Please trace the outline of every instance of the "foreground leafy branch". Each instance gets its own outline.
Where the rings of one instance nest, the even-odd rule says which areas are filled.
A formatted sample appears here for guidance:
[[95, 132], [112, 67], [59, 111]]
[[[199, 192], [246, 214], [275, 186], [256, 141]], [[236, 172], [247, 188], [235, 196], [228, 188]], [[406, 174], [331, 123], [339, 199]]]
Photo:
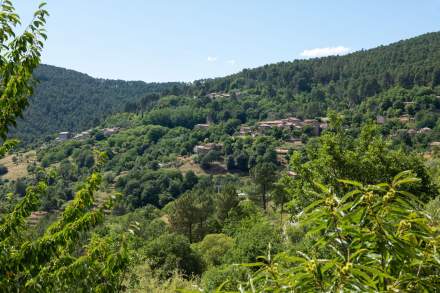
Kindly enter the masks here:
[[75, 197], [67, 206], [57, 221], [52, 224], [40, 238], [23, 241], [22, 235], [25, 231], [24, 223], [27, 216], [39, 206], [39, 195], [45, 191], [45, 184], [40, 184], [34, 188], [29, 188], [27, 193], [10, 214], [6, 216], [0, 226], [0, 245], [2, 252], [0, 256], [0, 290], [4, 292], [21, 290], [46, 291], [50, 288], [56, 290], [76, 288], [78, 281], [77, 277], [81, 277], [81, 284], [91, 288], [96, 291], [116, 291], [120, 289], [120, 279], [127, 266], [128, 258], [125, 245], [122, 244], [122, 238], [93, 238], [83, 249], [84, 253], [79, 253], [77, 245], [91, 229], [104, 221], [104, 209], [108, 208], [108, 203], [102, 207], [94, 207], [94, 193], [98, 190], [101, 180], [101, 174], [94, 172], [86, 181]]
[[298, 217], [298, 225], [305, 227], [313, 242], [307, 252], [283, 253], [273, 257], [262, 258], [260, 262], [252, 265], [258, 269], [241, 288], [241, 292], [384, 292], [433, 292], [440, 287], [440, 255], [438, 249], [440, 242], [439, 227], [430, 226], [429, 218], [423, 210], [423, 205], [415, 196], [404, 190], [405, 186], [419, 182], [412, 172], [406, 171], [395, 176], [391, 183], [372, 185], [364, 185], [350, 180], [339, 180], [354, 189], [340, 197], [325, 186], [317, 184], [322, 191], [319, 198], [306, 208]]

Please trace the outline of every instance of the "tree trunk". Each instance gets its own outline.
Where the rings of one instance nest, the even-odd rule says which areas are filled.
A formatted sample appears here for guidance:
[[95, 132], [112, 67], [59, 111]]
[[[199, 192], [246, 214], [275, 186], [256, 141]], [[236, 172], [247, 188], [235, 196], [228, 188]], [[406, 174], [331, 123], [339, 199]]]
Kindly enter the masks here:
[[188, 227], [189, 229], [189, 234], [188, 237], [189, 235], [188, 239], [189, 237], [189, 242], [192, 243], [192, 224], [190, 223]]
[[284, 208], [283, 210], [284, 206], [284, 202], [282, 202], [281, 205], [281, 212], [280, 210], [281, 218], [280, 220], [282, 226], [283, 223], [283, 214]]
[[263, 195], [262, 193], [263, 207], [266, 212], [267, 203], [266, 200], [266, 185], [263, 185]]

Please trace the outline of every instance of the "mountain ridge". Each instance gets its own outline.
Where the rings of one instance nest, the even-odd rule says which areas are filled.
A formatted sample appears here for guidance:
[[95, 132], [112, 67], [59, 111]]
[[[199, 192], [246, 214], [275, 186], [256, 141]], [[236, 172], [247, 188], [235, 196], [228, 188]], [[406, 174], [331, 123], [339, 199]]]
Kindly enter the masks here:
[[256, 100], [268, 99], [273, 103], [275, 112], [290, 104], [290, 112], [310, 117], [324, 115], [328, 108], [341, 111], [358, 106], [369, 97], [381, 94], [396, 86], [408, 89], [418, 86], [427, 86], [433, 88], [440, 85], [440, 32], [432, 32], [408, 39], [366, 50], [357, 51], [343, 56], [332, 56], [302, 60], [285, 61], [244, 70], [238, 73], [219, 78], [203, 79], [188, 83], [171, 82], [167, 83], [146, 83], [142, 81], [130, 81], [95, 78], [84, 73], [43, 64], [35, 71], [35, 76], [39, 81], [23, 119], [18, 122], [18, 127], [13, 133], [26, 143], [44, 139], [59, 131], [78, 131], [95, 126], [112, 114], [125, 111], [136, 112], [141, 99], [154, 101], [158, 98], [149, 95], [166, 95], [203, 97], [212, 92], [227, 92], [238, 89], [261, 98]]

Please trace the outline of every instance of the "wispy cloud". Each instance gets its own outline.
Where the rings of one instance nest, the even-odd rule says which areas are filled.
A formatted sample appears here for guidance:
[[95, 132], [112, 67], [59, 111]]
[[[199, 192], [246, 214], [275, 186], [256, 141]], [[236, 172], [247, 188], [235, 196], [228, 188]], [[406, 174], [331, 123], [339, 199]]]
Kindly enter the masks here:
[[208, 62], [215, 62], [219, 59], [217, 57], [209, 56], [207, 59]]
[[300, 54], [302, 57], [311, 58], [328, 56], [333, 55], [343, 55], [351, 52], [351, 49], [343, 46], [338, 46], [336, 47], [315, 48], [313, 49], [305, 50]]
[[231, 65], [235, 65], [236, 64], [236, 60], [232, 59], [230, 60], [228, 60], [227, 63]]

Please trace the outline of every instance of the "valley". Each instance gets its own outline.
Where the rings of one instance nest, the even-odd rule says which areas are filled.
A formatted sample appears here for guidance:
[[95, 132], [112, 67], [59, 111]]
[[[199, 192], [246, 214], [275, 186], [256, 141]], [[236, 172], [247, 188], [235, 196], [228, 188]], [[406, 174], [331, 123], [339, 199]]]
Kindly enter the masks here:
[[[44, 27], [47, 15], [44, 2], [35, 12], [35, 19], [21, 37], [3, 28], [6, 37], [17, 41], [4, 44], [5, 53], [0, 66], [0, 221], [0, 292], [436, 292], [440, 287], [440, 68], [440, 32], [429, 33], [372, 49], [355, 51], [345, 55], [305, 59], [269, 64], [222, 77], [183, 82], [152, 83], [94, 78], [82, 73], [41, 63], [41, 52], [46, 37]], [[2, 25], [18, 23], [11, 3], [4, 1], [0, 3]], [[220, 58], [209, 56], [208, 63], [220, 62]]]

